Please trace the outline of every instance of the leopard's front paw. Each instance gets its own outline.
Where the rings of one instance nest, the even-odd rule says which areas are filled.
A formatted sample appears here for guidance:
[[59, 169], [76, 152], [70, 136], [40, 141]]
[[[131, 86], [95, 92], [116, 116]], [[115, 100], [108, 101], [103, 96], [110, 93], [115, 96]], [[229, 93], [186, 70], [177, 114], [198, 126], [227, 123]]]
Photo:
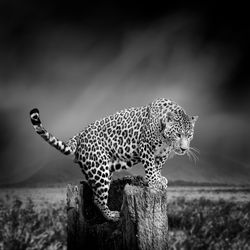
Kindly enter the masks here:
[[168, 185], [168, 182], [167, 177], [166, 179], [163, 175], [160, 180], [161, 184], [162, 184], [163, 188], [167, 189]]
[[153, 181], [149, 181], [148, 184], [150, 188], [159, 189], [167, 189], [168, 180], [164, 177], [162, 176], [158, 179]]

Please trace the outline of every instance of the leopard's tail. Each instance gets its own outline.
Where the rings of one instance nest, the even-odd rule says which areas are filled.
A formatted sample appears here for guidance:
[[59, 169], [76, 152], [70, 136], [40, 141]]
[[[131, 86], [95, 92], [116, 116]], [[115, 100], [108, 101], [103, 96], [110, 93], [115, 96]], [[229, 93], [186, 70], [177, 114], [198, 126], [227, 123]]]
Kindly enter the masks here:
[[41, 122], [39, 114], [39, 110], [36, 108], [35, 108], [31, 110], [30, 113], [31, 122], [36, 132], [46, 141], [51, 145], [57, 149], [61, 152], [66, 155], [72, 155], [75, 153], [77, 145], [77, 136], [76, 136], [72, 138], [66, 143], [58, 139], [49, 133], [43, 126]]

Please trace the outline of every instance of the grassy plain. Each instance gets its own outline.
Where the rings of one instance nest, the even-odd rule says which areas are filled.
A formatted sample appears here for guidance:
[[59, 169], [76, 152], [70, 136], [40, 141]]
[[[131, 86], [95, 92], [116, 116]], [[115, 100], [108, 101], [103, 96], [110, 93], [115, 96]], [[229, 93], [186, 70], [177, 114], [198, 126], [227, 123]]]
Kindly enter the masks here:
[[[237, 187], [169, 187], [168, 192], [169, 205], [168, 209], [169, 223], [169, 240], [172, 248], [179, 249], [250, 249], [250, 189]], [[66, 249], [66, 212], [65, 208], [66, 188], [9, 188], [0, 190], [0, 249], [13, 249], [17, 250], [26, 249]]]

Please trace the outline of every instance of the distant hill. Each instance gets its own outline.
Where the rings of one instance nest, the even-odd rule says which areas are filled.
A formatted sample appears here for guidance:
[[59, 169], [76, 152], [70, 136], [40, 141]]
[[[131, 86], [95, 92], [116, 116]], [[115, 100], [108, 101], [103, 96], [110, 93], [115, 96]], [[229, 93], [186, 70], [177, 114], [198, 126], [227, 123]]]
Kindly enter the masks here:
[[163, 170], [163, 175], [168, 176], [168, 179], [173, 181], [180, 180], [188, 182], [201, 183], [221, 184], [234, 185], [250, 185], [250, 166], [241, 163], [227, 157], [215, 154], [200, 154], [199, 160], [196, 164], [188, 159], [187, 157], [178, 157], [169, 160], [166, 166]]
[[[162, 174], [169, 180], [169, 185], [191, 186], [204, 185], [250, 185], [250, 166], [247, 166], [230, 159], [213, 154], [205, 154], [200, 155], [200, 159], [196, 164], [188, 159], [186, 156], [177, 156], [173, 159], [170, 159], [162, 170]], [[65, 185], [68, 183], [78, 183], [85, 178], [78, 165], [73, 163], [69, 158], [61, 158], [50, 162], [49, 162], [29, 178], [21, 182], [13, 184], [16, 186], [56, 186]], [[138, 166], [133, 167], [131, 171], [118, 172], [114, 174], [114, 178], [120, 178], [126, 175], [144, 175], [144, 168], [139, 164]]]

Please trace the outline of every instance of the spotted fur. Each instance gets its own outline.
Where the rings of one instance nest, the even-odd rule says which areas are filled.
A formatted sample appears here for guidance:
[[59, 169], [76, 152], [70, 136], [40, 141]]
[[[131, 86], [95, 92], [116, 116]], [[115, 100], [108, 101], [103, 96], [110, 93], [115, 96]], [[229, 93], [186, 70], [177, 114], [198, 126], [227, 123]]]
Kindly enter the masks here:
[[63, 153], [67, 155], [74, 155], [75, 159], [74, 161], [79, 164], [81, 169], [92, 188], [94, 195], [94, 201], [107, 219], [114, 221], [119, 220], [119, 212], [110, 210], [107, 205], [109, 187], [113, 172], [123, 169], [127, 169], [138, 163], [142, 163], [145, 169], [145, 177], [148, 182], [149, 186], [155, 188], [162, 187], [166, 188], [168, 182], [166, 178], [161, 175], [161, 171], [162, 167], [168, 158], [176, 154], [182, 155], [189, 151], [189, 144], [193, 137], [194, 129], [194, 124], [198, 117], [189, 117], [181, 107], [172, 101], [163, 98], [156, 100], [149, 105], [141, 107], [126, 109], [92, 123], [79, 133], [73, 137], [67, 142], [62, 142], [49, 133], [42, 125], [40, 119], [38, 109], [33, 109], [30, 113], [31, 121], [36, 132], [50, 144]]

